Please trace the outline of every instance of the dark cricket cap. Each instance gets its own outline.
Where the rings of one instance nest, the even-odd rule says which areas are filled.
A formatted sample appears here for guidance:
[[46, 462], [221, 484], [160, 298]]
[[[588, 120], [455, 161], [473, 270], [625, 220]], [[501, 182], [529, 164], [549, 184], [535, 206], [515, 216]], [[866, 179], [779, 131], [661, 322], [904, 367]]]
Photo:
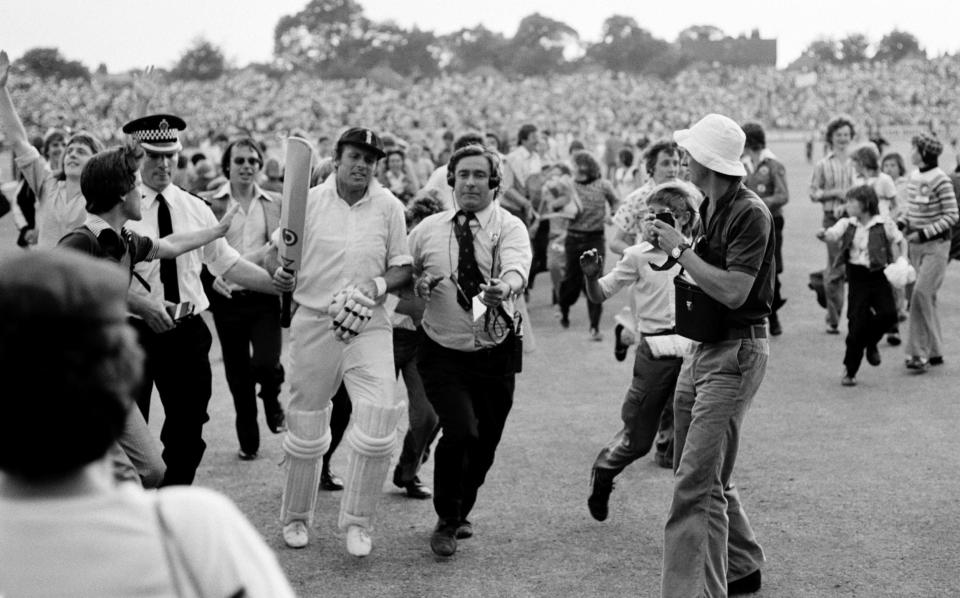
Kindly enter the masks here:
[[356, 127], [350, 129], [343, 133], [337, 142], [338, 151], [343, 145], [352, 145], [373, 151], [380, 159], [385, 156], [384, 146], [381, 139], [376, 133], [369, 129], [360, 127]]
[[139, 118], [129, 122], [123, 126], [122, 131], [128, 134], [146, 150], [159, 153], [173, 153], [182, 150], [182, 145], [179, 138], [179, 132], [186, 128], [186, 122], [179, 117], [168, 114], [156, 114]]

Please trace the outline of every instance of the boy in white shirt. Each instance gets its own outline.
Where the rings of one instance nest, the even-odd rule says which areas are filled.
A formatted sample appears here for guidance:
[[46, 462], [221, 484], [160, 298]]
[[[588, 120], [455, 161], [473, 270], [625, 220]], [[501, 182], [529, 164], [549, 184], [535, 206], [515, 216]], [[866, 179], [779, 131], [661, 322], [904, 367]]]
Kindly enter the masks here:
[[683, 350], [688, 341], [675, 334], [675, 293], [673, 280], [683, 269], [657, 246], [656, 229], [648, 224], [655, 218], [672, 223], [678, 230], [689, 234], [696, 213], [695, 202], [688, 187], [679, 182], [663, 183], [653, 191], [648, 200], [649, 213], [642, 229], [642, 242], [626, 249], [613, 270], [601, 278], [602, 266], [597, 251], [587, 251], [580, 258], [588, 296], [594, 302], [602, 302], [624, 288], [632, 285], [632, 301], [638, 342], [631, 386], [628, 390], [622, 408], [623, 427], [608, 445], [603, 448], [594, 463], [592, 489], [587, 503], [592, 516], [600, 522], [608, 516], [608, 500], [613, 487], [613, 480], [626, 466], [649, 452], [656, 437], [661, 413], [667, 402], [672, 400], [682, 361]]

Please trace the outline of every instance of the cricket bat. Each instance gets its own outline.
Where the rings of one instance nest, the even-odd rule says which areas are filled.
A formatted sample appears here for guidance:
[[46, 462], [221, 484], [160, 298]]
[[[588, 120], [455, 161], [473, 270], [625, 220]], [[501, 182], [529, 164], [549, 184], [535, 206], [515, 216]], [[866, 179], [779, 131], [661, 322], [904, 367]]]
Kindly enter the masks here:
[[[279, 258], [282, 266], [287, 272], [295, 273], [299, 270], [302, 256], [304, 224], [307, 198], [310, 182], [312, 159], [312, 148], [307, 140], [297, 137], [288, 137], [286, 145], [286, 157], [281, 209]], [[290, 325], [291, 313], [292, 292], [285, 292], [282, 297], [281, 326], [287, 329]]]

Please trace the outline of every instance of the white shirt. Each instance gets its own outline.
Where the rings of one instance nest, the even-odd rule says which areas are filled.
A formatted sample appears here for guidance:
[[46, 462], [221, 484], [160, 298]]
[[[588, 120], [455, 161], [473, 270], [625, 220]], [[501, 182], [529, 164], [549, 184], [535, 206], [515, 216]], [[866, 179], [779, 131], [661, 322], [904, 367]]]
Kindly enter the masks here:
[[[273, 231], [268, 231], [266, 215], [262, 205], [260, 199], [272, 202], [276, 200], [261, 189], [258, 185], [254, 185], [254, 193], [246, 211], [241, 206], [238, 212], [233, 218], [229, 229], [224, 237], [228, 244], [235, 249], [242, 255], [247, 255], [261, 249], [268, 242]], [[238, 201], [231, 196], [231, 189], [229, 181], [223, 185], [212, 197], [218, 199], [227, 198], [226, 210], [230, 209], [235, 205], [240, 205]], [[227, 283], [232, 290], [244, 289], [243, 287], [234, 283]]]
[[673, 281], [682, 268], [677, 264], [665, 271], [655, 271], [649, 264], [663, 265], [668, 259], [666, 253], [647, 242], [643, 242], [627, 248], [620, 259], [611, 271], [597, 281], [605, 297], [608, 298], [627, 286], [632, 285], [632, 309], [637, 326], [636, 331], [642, 334], [651, 334], [674, 328], [675, 324], [675, 289]]
[[[416, 271], [444, 277], [432, 292], [424, 313], [422, 323], [425, 333], [436, 342], [447, 348], [467, 352], [499, 344], [505, 337], [483, 329], [484, 318], [475, 321], [472, 312], [463, 309], [457, 301], [457, 286], [451, 276], [456, 277], [459, 257], [459, 247], [454, 231], [456, 211], [448, 210], [428, 217], [411, 231], [409, 241]], [[503, 209], [496, 200], [477, 214], [470, 222], [474, 237], [475, 257], [481, 273], [485, 279], [498, 278], [511, 271], [518, 272], [526, 284], [532, 256], [528, 231], [523, 223]], [[512, 302], [504, 302], [504, 308], [510, 317], [514, 316]]]
[[[330, 176], [326, 181], [310, 190], [307, 201], [303, 238], [303, 252], [293, 297], [298, 304], [325, 313], [335, 293], [347, 286], [380, 276], [390, 267], [410, 265], [412, 260], [407, 247], [405, 218], [403, 204], [373, 178], [365, 195], [351, 206], [339, 196], [336, 187], [336, 176]], [[279, 230], [273, 234], [274, 243], [280, 245]]]
[[37, 248], [54, 248], [62, 237], [84, 224], [87, 214], [85, 207], [86, 202], [82, 194], [78, 193], [71, 197], [66, 196], [66, 182], [56, 180], [50, 168], [41, 158], [36, 149], [31, 147], [27, 153], [16, 158], [16, 165], [37, 198], [36, 215], [36, 224], [38, 236]]
[[[203, 311], [210, 305], [200, 281], [201, 264], [205, 264], [215, 276], [223, 275], [241, 259], [240, 253], [229, 245], [222, 237], [200, 248], [183, 254], [176, 258], [180, 298], [180, 302], [192, 302], [195, 314]], [[169, 207], [173, 233], [192, 231], [216, 226], [218, 222], [209, 206], [201, 199], [171, 184], [161, 192]], [[159, 237], [157, 192], [142, 185], [141, 190], [143, 195], [141, 202], [142, 221], [128, 221], [125, 226], [138, 234], [155, 238]], [[156, 302], [164, 302], [164, 290], [160, 278], [160, 260], [138, 263], [134, 270], [152, 287], [149, 293], [140, 285], [132, 285], [131, 292], [147, 297]]]
[[840, 240], [850, 225], [856, 228], [848, 255], [847, 262], [851, 264], [867, 267], [871, 266], [868, 247], [869, 239], [869, 228], [879, 223], [883, 225], [886, 238], [888, 243], [899, 244], [904, 237], [892, 220], [882, 215], [874, 215], [865, 225], [861, 224], [858, 218], [854, 217], [843, 218], [825, 231], [825, 239], [832, 242]]
[[513, 174], [518, 180], [521, 186], [526, 187], [526, 181], [532, 175], [541, 172], [541, 158], [535, 153], [531, 152], [523, 146], [519, 146], [506, 156], [506, 160]]
[[[100, 493], [66, 498], [36, 500], [0, 498], [0, 595], [22, 597], [123, 598], [132, 596], [165, 598], [176, 596], [154, 505], [159, 500], [172, 535], [198, 580], [204, 596], [230, 596], [242, 587], [250, 598], [290, 597], [294, 595], [272, 551], [230, 500], [211, 490], [194, 487], [175, 487], [147, 493], [137, 485], [125, 483]], [[189, 587], [182, 570], [175, 573], [182, 587]]]

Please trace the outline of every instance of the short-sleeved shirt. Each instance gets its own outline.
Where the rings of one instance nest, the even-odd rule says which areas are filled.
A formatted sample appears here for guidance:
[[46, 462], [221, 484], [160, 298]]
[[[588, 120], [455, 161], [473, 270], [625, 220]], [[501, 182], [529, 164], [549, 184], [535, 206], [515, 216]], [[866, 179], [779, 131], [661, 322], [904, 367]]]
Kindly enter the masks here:
[[771, 310], [774, 285], [774, 260], [775, 238], [770, 211], [758, 196], [741, 183], [727, 195], [718, 199], [712, 221], [706, 222], [707, 211], [712, 198], [705, 199], [700, 208], [700, 216], [695, 237], [705, 236], [702, 249], [698, 248], [698, 255], [710, 264], [724, 270], [741, 272], [756, 277], [746, 300], [740, 307], [728, 311], [727, 324], [728, 328], [738, 328], [763, 323]]
[[[344, 287], [382, 276], [389, 267], [410, 265], [413, 261], [407, 248], [406, 227], [403, 204], [375, 179], [370, 182], [366, 194], [353, 205], [348, 204], [337, 192], [335, 176], [331, 176], [322, 184], [310, 190], [307, 200], [303, 237], [302, 258], [293, 297], [300, 305], [325, 313], [334, 295]], [[280, 231], [276, 230], [273, 237], [275, 244], [280, 245]]]
[[[240, 254], [221, 237], [200, 248], [181, 254], [176, 260], [180, 300], [194, 304], [196, 314], [206, 310], [209, 304], [200, 280], [201, 266], [206, 265], [215, 276], [223, 275], [241, 259]], [[218, 222], [211, 209], [204, 200], [171, 184], [160, 192], [169, 208], [173, 233], [194, 231], [217, 226]], [[158, 216], [159, 207], [158, 192], [143, 185], [141, 204], [142, 220], [128, 222], [126, 226], [131, 230], [141, 235], [155, 238], [159, 237]], [[132, 292], [145, 297], [156, 303], [164, 303], [164, 289], [160, 279], [160, 260], [138, 263], [134, 271], [150, 285], [150, 292], [136, 284], [131, 287]]]
[[79, 193], [67, 198], [66, 185], [63, 181], [57, 180], [48, 165], [43, 161], [35, 148], [31, 148], [28, 152], [16, 158], [16, 166], [37, 198], [36, 222], [38, 237], [37, 248], [50, 248], [56, 246], [61, 238], [83, 224], [87, 216], [85, 198]]
[[61, 239], [58, 246], [73, 249], [97, 257], [107, 258], [120, 264], [128, 273], [132, 274], [134, 266], [138, 263], [155, 259], [159, 248], [154, 239], [142, 236], [124, 227], [118, 232], [100, 217], [90, 214], [82, 227], [88, 229], [92, 236], [78, 228]]
[[[425, 332], [432, 340], [447, 348], [467, 352], [494, 346], [505, 340], [505, 336], [482, 329], [483, 318], [475, 322], [471, 311], [464, 310], [457, 301], [457, 287], [454, 281], [459, 263], [459, 246], [454, 230], [456, 211], [449, 210], [427, 217], [411, 232], [409, 239], [415, 270], [444, 277], [433, 291], [424, 311], [422, 323]], [[528, 231], [523, 222], [502, 208], [494, 201], [471, 220], [476, 260], [484, 279], [501, 278], [507, 272], [517, 272], [526, 283], [532, 256]], [[515, 314], [504, 304], [510, 318]]]
[[607, 205], [614, 209], [618, 200], [615, 190], [609, 181], [599, 178], [587, 183], [575, 182], [575, 188], [580, 201], [580, 210], [576, 217], [568, 224], [568, 231], [587, 233], [604, 231], [607, 209]]

